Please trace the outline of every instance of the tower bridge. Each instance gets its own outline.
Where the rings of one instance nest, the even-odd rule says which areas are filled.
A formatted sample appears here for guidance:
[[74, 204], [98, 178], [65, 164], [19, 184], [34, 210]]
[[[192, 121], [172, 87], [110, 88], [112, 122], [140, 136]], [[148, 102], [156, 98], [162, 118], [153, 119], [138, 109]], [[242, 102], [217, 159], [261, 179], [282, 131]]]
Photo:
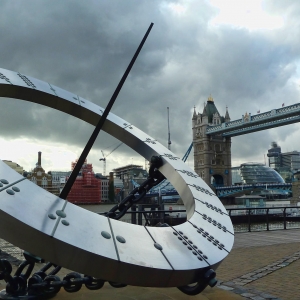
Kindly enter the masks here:
[[271, 110], [270, 111], [251, 116], [251, 114], [247, 114], [243, 115], [241, 119], [236, 120], [222, 123], [218, 125], [208, 126], [206, 130], [206, 135], [218, 135], [220, 134], [224, 137], [231, 137], [245, 134], [249, 133], [263, 130], [295, 123], [300, 121], [300, 103], [293, 105]]
[[210, 186], [232, 186], [231, 171], [231, 137], [237, 136], [250, 133], [295, 123], [300, 121], [300, 103], [284, 107], [253, 115], [247, 113], [237, 120], [231, 121], [227, 106], [225, 116], [222, 116], [215, 105], [214, 99], [210, 96], [204, 106], [202, 113], [197, 113], [195, 107], [192, 119], [193, 140], [194, 152], [194, 168], [196, 173]]

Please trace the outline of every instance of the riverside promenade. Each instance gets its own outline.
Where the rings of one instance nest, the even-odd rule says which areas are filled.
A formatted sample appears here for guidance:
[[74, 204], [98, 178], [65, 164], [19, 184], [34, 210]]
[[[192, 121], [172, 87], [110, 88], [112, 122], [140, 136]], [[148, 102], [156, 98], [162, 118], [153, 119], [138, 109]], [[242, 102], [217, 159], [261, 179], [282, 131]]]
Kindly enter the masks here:
[[[228, 299], [248, 299], [259, 300], [270, 299], [295, 300], [300, 299], [300, 229], [239, 233], [235, 234], [235, 243], [233, 249], [217, 270], [218, 286], [212, 288], [208, 287], [200, 294], [196, 296], [188, 296], [182, 293], [177, 288], [160, 288], [128, 287], [116, 289], [106, 283], [102, 289], [95, 291], [87, 290], [84, 286], [79, 292], [70, 294], [61, 289], [61, 290], [54, 299], [110, 299], [150, 299], [165, 300], [170, 299], [174, 300], [201, 299], [219, 300]], [[5, 258], [17, 264], [19, 259], [23, 259], [20, 249], [0, 239], [1, 258]], [[64, 269], [58, 274], [61, 278], [71, 271]], [[0, 280], [0, 289], [5, 289], [5, 283]], [[38, 269], [42, 265], [37, 265]]]

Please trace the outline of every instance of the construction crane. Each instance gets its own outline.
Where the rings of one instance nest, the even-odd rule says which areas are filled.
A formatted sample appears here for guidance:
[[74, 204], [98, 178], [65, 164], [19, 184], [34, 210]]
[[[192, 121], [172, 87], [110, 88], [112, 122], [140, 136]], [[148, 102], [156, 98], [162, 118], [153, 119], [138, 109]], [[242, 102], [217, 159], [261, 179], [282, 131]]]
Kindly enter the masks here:
[[103, 158], [100, 158], [99, 161], [103, 161], [103, 174], [105, 177], [106, 173], [106, 158], [117, 149], [124, 143], [121, 143], [119, 144], [109, 153], [105, 156], [103, 150], [101, 150], [101, 151]]
[[167, 107], [168, 117], [168, 149], [171, 150], [171, 144], [170, 133], [169, 118], [169, 107]]

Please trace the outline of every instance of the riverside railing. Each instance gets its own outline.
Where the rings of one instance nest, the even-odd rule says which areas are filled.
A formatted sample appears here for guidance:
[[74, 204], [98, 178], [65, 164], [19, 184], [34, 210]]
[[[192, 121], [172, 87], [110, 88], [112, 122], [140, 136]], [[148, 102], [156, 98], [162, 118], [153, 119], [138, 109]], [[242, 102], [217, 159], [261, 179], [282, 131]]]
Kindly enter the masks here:
[[[300, 228], [300, 207], [296, 206], [258, 207], [226, 207], [228, 214], [231, 218], [235, 232], [244, 232], [263, 231]], [[143, 205], [139, 205], [135, 207], [133, 206], [131, 211], [127, 211], [125, 215], [119, 220], [121, 221], [146, 226], [159, 226], [158, 224], [166, 223], [171, 226], [174, 226], [182, 223], [186, 221], [186, 217], [185, 210], [164, 210], [157, 206], [156, 207]]]
[[229, 215], [233, 223], [235, 232], [256, 231], [286, 229], [300, 228], [300, 206], [282, 206], [280, 207], [254, 207], [232, 208], [226, 208]]

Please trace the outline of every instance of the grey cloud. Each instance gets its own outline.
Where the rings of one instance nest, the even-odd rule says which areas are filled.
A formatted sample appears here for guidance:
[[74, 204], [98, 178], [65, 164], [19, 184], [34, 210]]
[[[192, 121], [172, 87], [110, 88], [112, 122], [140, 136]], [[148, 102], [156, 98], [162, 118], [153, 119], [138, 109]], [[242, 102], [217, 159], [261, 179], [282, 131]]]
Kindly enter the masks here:
[[[208, 21], [218, 12], [205, 1], [197, 1], [186, 3], [190, 8], [188, 15], [176, 16], [166, 6], [177, 1], [51, 1], [45, 2], [29, 0], [17, 6], [11, 1], [1, 2], [0, 34], [1, 44], [0, 59], [1, 67], [38, 78], [77, 94], [102, 106], [106, 105], [151, 21], [155, 24], [147, 41], [113, 108], [113, 112], [145, 131], [162, 143], [167, 146], [167, 106], [170, 106], [170, 118], [172, 149], [179, 157], [184, 154], [192, 140], [191, 120], [194, 104], [198, 112], [202, 110], [204, 102], [211, 93], [220, 112], [223, 116], [227, 105], [232, 119], [239, 119], [246, 111], [254, 113], [258, 110], [269, 110], [288, 102], [293, 103], [298, 102], [298, 87], [288, 84], [296, 73], [299, 47], [296, 39], [299, 29], [297, 11], [300, 7], [293, 1], [288, 2], [283, 14], [289, 17], [285, 27], [275, 32], [260, 32], [228, 27], [211, 28]], [[81, 148], [94, 128], [88, 124], [47, 108], [14, 100], [1, 99], [0, 121], [1, 135], [11, 139], [21, 136], [36, 138], [47, 141], [65, 142], [67, 138], [69, 144]], [[288, 129], [262, 132], [233, 139], [233, 159], [255, 156], [249, 145], [257, 144], [256, 151], [262, 153], [275, 137], [282, 133], [288, 136], [296, 127], [287, 127]], [[94, 146], [98, 151], [116, 141], [112, 138], [102, 133]], [[267, 1], [268, 9], [279, 13], [282, 6], [280, 1]], [[118, 150], [125, 155], [133, 155], [127, 147]]]

